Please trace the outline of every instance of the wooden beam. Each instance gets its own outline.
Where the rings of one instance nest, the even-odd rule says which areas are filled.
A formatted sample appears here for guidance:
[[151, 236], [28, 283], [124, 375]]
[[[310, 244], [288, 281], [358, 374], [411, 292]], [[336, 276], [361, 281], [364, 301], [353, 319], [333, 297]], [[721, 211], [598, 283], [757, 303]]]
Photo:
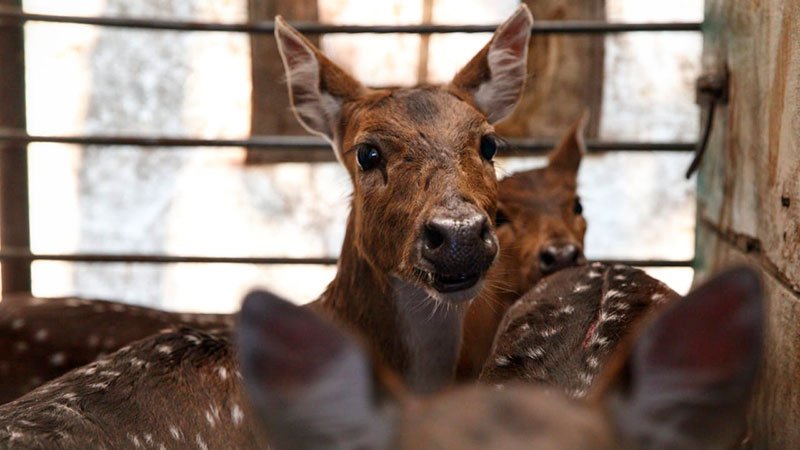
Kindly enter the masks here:
[[[22, 143], [0, 142], [0, 247], [30, 248], [30, 241], [27, 145]], [[0, 128], [26, 129], [25, 91], [24, 36], [22, 25], [0, 25]], [[2, 293], [31, 291], [30, 261], [4, 261], [2, 265]], [[21, 0], [0, 0], [0, 6], [21, 8]]]

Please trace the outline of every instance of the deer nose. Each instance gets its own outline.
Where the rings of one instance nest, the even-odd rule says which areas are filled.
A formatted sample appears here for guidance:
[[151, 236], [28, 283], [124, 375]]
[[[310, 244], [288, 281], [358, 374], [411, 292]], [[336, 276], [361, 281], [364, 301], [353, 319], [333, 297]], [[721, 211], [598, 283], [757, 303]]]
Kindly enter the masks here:
[[451, 214], [434, 216], [426, 222], [421, 238], [421, 255], [435, 270], [438, 283], [434, 287], [443, 291], [459, 290], [459, 286], [465, 289], [474, 285], [493, 262], [498, 250], [497, 239], [486, 215], [475, 211], [455, 215]]
[[576, 266], [584, 262], [585, 258], [580, 247], [573, 244], [569, 244], [555, 245], [551, 244], [546, 246], [540, 251], [539, 256], [540, 271], [544, 275], [550, 274], [562, 269], [569, 267]]

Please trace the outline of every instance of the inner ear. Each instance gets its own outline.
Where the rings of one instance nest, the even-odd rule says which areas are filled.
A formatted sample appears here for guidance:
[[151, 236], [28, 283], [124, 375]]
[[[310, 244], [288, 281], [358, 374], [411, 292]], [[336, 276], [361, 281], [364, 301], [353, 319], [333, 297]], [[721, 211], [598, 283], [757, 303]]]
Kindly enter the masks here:
[[498, 27], [491, 40], [468, 64], [457, 73], [449, 86], [471, 97], [478, 109], [485, 114], [489, 122], [495, 123], [505, 118], [511, 113], [521, 97], [527, 74], [527, 56], [533, 18], [527, 6], [522, 4], [509, 19]]
[[576, 121], [562, 137], [558, 145], [553, 149], [549, 155], [549, 166], [577, 173], [583, 156], [587, 152], [584, 134], [589, 115], [588, 111], [584, 111], [580, 118]]
[[[364, 94], [367, 90], [357, 81], [325, 56], [296, 30], [278, 16], [275, 22], [275, 34], [279, 50], [284, 66], [292, 109], [301, 125], [311, 132], [324, 137], [336, 147], [343, 104]], [[336, 155], [340, 158], [340, 149], [336, 148]]]

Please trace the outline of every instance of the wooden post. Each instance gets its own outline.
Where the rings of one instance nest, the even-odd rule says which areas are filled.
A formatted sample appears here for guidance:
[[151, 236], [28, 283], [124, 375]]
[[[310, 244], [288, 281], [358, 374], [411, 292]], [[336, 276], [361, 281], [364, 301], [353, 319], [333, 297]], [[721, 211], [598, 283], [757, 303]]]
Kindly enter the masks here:
[[[292, 113], [286, 88], [284, 71], [275, 39], [272, 35], [254, 34], [250, 36], [251, 50], [251, 73], [252, 79], [251, 108], [251, 135], [308, 135], [307, 131], [300, 126]], [[289, 21], [301, 21], [314, 22], [318, 20], [317, 0], [249, 0], [249, 17], [250, 21], [272, 20], [279, 14]], [[247, 152], [247, 163], [262, 163], [274, 161], [273, 154], [266, 152]], [[305, 153], [286, 151], [280, 153], [290, 160], [292, 155], [297, 155], [297, 161], [304, 161], [309, 155]], [[323, 156], [329, 156], [330, 150], [324, 149], [318, 152]], [[317, 44], [316, 38], [312, 38], [313, 43]]]
[[[575, 122], [586, 107], [591, 113], [586, 130], [586, 136], [592, 138], [597, 136], [602, 101], [604, 62], [604, 36], [533, 35], [529, 49], [528, 72], [530, 76], [523, 98], [513, 114], [498, 126], [498, 131], [506, 137], [540, 137], [559, 138], [570, 125]], [[605, 0], [522, 0], [531, 10], [536, 20], [556, 21], [561, 20], [605, 20]]]
[[780, 0], [707, 0], [704, 33], [703, 75], [714, 75], [729, 70], [729, 103], [718, 105], [708, 146], [698, 174], [696, 260], [698, 281], [731, 264], [745, 263], [761, 271], [766, 291], [767, 313], [764, 360], [750, 412], [750, 439], [748, 449], [800, 449], [800, 274], [800, 124], [800, 75], [800, 2]]
[[[29, 249], [30, 243], [27, 146], [24, 144], [0, 143], [0, 246]], [[24, 43], [23, 27], [14, 24], [0, 24], [0, 128], [19, 129], [23, 131], [26, 127]], [[30, 262], [10, 260], [2, 262], [2, 293], [31, 291]], [[0, 7], [22, 8], [21, 0], [0, 0]]]

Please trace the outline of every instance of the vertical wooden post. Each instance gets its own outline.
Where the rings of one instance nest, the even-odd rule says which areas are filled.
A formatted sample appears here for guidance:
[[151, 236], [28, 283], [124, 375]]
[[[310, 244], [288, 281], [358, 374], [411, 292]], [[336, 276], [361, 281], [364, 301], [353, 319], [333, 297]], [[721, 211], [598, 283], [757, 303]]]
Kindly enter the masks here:
[[[251, 98], [251, 135], [283, 134], [288, 135], [308, 135], [307, 131], [300, 126], [292, 113], [286, 88], [284, 70], [274, 37], [270, 35], [254, 34], [250, 36], [252, 89]], [[279, 14], [289, 21], [317, 22], [318, 18], [317, 0], [248, 0], [249, 17], [250, 21], [272, 20]], [[263, 163], [273, 161], [265, 152], [247, 152], [247, 163]], [[297, 154], [298, 159], [308, 156], [301, 152], [280, 152], [286, 155]], [[330, 150], [324, 149], [321, 153], [328, 157]], [[312, 42], [317, 43], [317, 38], [311, 38]]]
[[[30, 242], [27, 145], [23, 144], [9, 143], [0, 143], [0, 246], [11, 247], [29, 248]], [[26, 129], [25, 88], [24, 44], [23, 27], [16, 24], [0, 24], [0, 128]], [[2, 293], [31, 291], [30, 262], [15, 260], [2, 262]], [[22, 8], [22, 0], [0, 0], [0, 6], [15, 8]]]

